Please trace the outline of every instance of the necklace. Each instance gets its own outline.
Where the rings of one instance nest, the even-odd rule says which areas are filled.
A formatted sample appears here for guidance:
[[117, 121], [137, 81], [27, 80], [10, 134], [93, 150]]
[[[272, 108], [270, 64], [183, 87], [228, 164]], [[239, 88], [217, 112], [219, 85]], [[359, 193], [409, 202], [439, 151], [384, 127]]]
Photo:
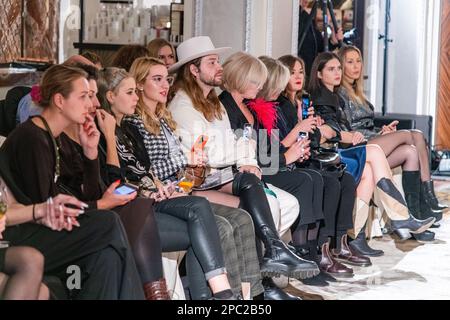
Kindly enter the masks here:
[[47, 122], [44, 117], [43, 117], [39, 115], [37, 117], [42, 121], [51, 138], [53, 144], [55, 156], [55, 166], [54, 183], [56, 183], [60, 175], [60, 155], [59, 150], [60, 148]]

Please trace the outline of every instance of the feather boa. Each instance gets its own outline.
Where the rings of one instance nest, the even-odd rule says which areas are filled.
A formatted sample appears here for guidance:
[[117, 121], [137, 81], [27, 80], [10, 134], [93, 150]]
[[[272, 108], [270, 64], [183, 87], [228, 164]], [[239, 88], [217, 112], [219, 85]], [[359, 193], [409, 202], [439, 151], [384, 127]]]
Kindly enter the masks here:
[[276, 129], [277, 111], [276, 106], [278, 102], [266, 101], [263, 99], [259, 98], [249, 101], [248, 104], [249, 108], [254, 111], [256, 115], [258, 120], [263, 126], [267, 131], [270, 138], [272, 129]]

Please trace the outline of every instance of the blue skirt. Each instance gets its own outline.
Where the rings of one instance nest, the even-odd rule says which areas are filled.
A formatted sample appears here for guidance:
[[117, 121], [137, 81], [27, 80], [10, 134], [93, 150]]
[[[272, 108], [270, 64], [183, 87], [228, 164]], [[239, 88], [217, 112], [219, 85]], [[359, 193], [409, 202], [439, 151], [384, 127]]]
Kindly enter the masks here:
[[354, 178], [358, 185], [362, 176], [366, 161], [366, 145], [360, 146], [343, 149], [339, 149], [338, 151], [340, 155], [342, 162], [346, 164], [346, 171], [350, 173]]

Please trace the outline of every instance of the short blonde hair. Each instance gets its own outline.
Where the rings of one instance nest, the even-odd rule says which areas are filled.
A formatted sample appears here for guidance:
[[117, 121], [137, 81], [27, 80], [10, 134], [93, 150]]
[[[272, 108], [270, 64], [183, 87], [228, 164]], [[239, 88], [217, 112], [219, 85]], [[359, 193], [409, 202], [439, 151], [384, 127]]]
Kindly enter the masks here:
[[237, 52], [229, 57], [223, 65], [223, 88], [230, 92], [235, 91], [242, 93], [246, 90], [251, 83], [257, 84], [258, 88], [263, 86], [266, 81], [268, 74], [266, 66], [257, 58], [249, 54], [242, 52]]
[[263, 62], [266, 67], [268, 72], [268, 76], [266, 81], [262, 89], [258, 94], [258, 98], [262, 98], [265, 100], [270, 100], [270, 98], [275, 92], [279, 92], [279, 94], [284, 91], [290, 79], [290, 72], [288, 68], [279, 61], [272, 58], [265, 56], [263, 56], [258, 58]]

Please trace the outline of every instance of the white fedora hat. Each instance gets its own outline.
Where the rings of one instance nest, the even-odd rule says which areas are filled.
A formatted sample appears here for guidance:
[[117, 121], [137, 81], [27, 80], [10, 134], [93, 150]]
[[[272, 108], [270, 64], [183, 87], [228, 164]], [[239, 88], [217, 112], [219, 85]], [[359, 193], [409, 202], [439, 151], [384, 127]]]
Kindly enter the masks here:
[[200, 36], [191, 38], [181, 43], [177, 48], [177, 54], [179, 61], [173, 65], [169, 69], [169, 73], [176, 72], [180, 67], [189, 62], [195, 59], [206, 56], [215, 54], [219, 55], [231, 49], [230, 47], [215, 48], [211, 40], [208, 36]]

